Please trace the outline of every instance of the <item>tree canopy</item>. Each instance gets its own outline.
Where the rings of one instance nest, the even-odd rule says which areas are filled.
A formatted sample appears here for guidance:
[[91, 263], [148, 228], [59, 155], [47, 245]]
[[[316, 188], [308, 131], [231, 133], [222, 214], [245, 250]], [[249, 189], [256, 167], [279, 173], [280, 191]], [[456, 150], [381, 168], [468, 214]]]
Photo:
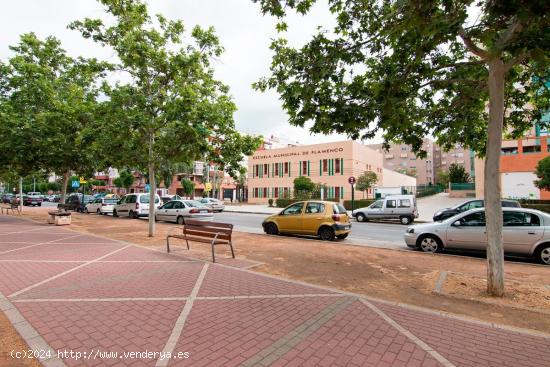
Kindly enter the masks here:
[[[276, 89], [292, 125], [303, 126], [312, 120], [311, 131], [317, 133], [343, 133], [354, 139], [370, 139], [380, 132], [387, 143], [396, 140], [410, 145], [420, 158], [426, 155], [422, 150], [422, 138], [431, 134], [444, 149], [450, 149], [456, 142], [472, 148], [479, 156], [485, 156], [485, 195], [488, 243], [487, 252], [487, 288], [489, 295], [504, 295], [501, 192], [499, 175], [500, 151], [503, 132], [515, 137], [521, 136], [550, 106], [550, 89], [545, 87], [550, 65], [550, 2], [543, 0], [493, 1], [463, 0], [450, 1], [446, 0], [361, 1], [327, 0], [337, 23], [332, 31], [321, 29], [301, 48], [292, 47], [284, 38], [275, 39], [270, 46], [274, 53], [270, 75], [255, 84], [259, 90]], [[306, 15], [317, 0], [251, 0], [260, 4], [262, 13], [274, 15], [280, 19], [277, 29], [285, 31], [284, 17], [289, 10]]]
[[33, 33], [21, 35], [19, 45], [9, 47], [15, 54], [6, 63], [0, 62], [0, 148], [0, 167], [22, 176], [30, 174], [56, 172], [64, 175], [66, 182], [71, 171], [88, 176], [102, 166], [103, 157], [96, 141], [96, 135], [92, 126], [97, 114], [98, 83], [102, 76], [107, 65], [94, 59], [74, 58], [67, 55], [56, 38], [51, 37], [41, 40]]
[[453, 163], [449, 166], [448, 175], [450, 184], [451, 183], [469, 183], [471, 180], [470, 175], [466, 170], [464, 166], [454, 163]]
[[[105, 25], [101, 19], [86, 19], [72, 23], [69, 27], [79, 30], [83, 36], [115, 50], [120, 62], [114, 69], [124, 71], [130, 82], [104, 86], [104, 91], [109, 100], [105, 104], [104, 112], [110, 122], [109, 130], [116, 132], [109, 139], [115, 155], [114, 161], [147, 171], [151, 190], [151, 201], [153, 203], [157, 185], [155, 178], [157, 170], [176, 162], [190, 162], [206, 155], [222, 162], [230, 171], [249, 153], [255, 139], [241, 136], [236, 132], [233, 117], [236, 108], [225, 85], [213, 77], [212, 60], [222, 54], [223, 49], [212, 28], [205, 29], [197, 26], [187, 33], [182, 21], [168, 19], [160, 14], [153, 18], [149, 15], [146, 4], [139, 0], [100, 0], [115, 21]], [[154, 236], [154, 206], [151, 205], [149, 216], [149, 236]]]
[[356, 185], [356, 189], [363, 192], [363, 193], [373, 186], [378, 181], [378, 177], [375, 172], [370, 171], [366, 171], [358, 177]]
[[534, 181], [535, 186], [540, 189], [550, 190], [550, 157], [545, 157], [538, 162], [536, 168], [535, 174], [537, 175], [538, 179]]

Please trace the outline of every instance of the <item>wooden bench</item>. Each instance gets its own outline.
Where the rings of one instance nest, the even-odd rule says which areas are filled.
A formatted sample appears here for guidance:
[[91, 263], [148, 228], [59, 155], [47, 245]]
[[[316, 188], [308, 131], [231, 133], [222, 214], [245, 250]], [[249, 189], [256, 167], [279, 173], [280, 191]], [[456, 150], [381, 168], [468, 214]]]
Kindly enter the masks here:
[[202, 242], [211, 244], [213, 262], [215, 263], [215, 255], [214, 246], [219, 245], [226, 245], [230, 246], [232, 257], [235, 258], [234, 251], [232, 244], [232, 235], [233, 225], [227, 223], [211, 222], [186, 219], [183, 228], [182, 234], [173, 234], [169, 233], [166, 239], [167, 245], [167, 252], [170, 252], [170, 247], [169, 238], [174, 238], [186, 240], [187, 249], [189, 250], [189, 241]]
[[1, 210], [0, 208], [2, 215], [4, 212], [8, 215], [10, 210], [13, 215], [16, 211], [19, 215], [21, 214], [20, 207], [18, 204], [14, 203], [9, 203], [1, 206]]

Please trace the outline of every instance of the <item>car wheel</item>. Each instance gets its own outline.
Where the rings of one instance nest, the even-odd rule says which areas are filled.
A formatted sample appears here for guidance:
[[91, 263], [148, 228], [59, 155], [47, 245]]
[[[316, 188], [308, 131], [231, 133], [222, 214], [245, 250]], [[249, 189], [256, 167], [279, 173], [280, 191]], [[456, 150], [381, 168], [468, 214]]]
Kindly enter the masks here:
[[89, 214], [89, 210], [86, 208], [85, 207], [84, 212], [85, 214]]
[[346, 234], [342, 234], [337, 236], [338, 239], [343, 239], [347, 238], [349, 234], [347, 232]]
[[400, 223], [404, 225], [408, 225], [409, 224], [412, 222], [412, 218], [409, 216], [401, 216], [400, 219]]
[[101, 215], [102, 214], [100, 209], [97, 209], [97, 213], [96, 211], [97, 215]]
[[358, 213], [356, 216], [356, 220], [359, 222], [365, 222], [366, 220], [366, 216], [362, 213]]
[[180, 225], [183, 225], [184, 224], [184, 220], [183, 216], [178, 216], [180, 217], [177, 217], [176, 223]]
[[335, 234], [331, 227], [321, 227], [319, 230], [319, 236], [322, 240], [327, 241], [333, 241], [335, 238]]
[[41, 207], [41, 204], [38, 204], [39, 207]]
[[113, 217], [118, 217], [118, 214], [116, 209], [114, 210], [113, 211]]
[[536, 255], [537, 259], [540, 263], [547, 265], [550, 265], [550, 244], [546, 244], [541, 246], [537, 249]]
[[267, 223], [264, 230], [266, 234], [271, 235], [277, 235], [279, 232], [276, 224], [274, 223]]
[[439, 240], [437, 237], [430, 235], [426, 235], [421, 237], [418, 241], [418, 246], [423, 252], [434, 253], [439, 252], [441, 249], [441, 245]]

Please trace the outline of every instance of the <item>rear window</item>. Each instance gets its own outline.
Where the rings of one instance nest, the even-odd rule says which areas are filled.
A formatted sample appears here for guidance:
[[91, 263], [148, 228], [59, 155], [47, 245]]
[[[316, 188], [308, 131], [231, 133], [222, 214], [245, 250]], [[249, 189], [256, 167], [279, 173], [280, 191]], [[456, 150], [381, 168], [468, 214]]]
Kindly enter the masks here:
[[519, 202], [513, 201], [502, 201], [502, 207], [516, 207], [514, 208], [520, 207]]
[[191, 207], [195, 207], [199, 208], [206, 207], [203, 204], [197, 201], [192, 200], [190, 201], [185, 201], [185, 203]]
[[[140, 203], [149, 203], [149, 195], [141, 195], [140, 198]], [[155, 203], [159, 203], [159, 198], [157, 197], [155, 197]]]
[[347, 214], [347, 211], [342, 205], [338, 204], [334, 204], [333, 207], [334, 214]]
[[116, 204], [118, 201], [118, 199], [103, 199], [103, 203], [108, 204]]

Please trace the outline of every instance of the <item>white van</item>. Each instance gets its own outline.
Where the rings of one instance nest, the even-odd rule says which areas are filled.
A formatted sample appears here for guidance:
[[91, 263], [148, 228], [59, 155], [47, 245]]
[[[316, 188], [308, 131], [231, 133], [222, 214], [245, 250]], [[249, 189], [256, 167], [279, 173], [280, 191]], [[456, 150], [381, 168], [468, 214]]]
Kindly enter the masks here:
[[413, 222], [415, 218], [418, 218], [418, 213], [416, 199], [415, 195], [389, 195], [381, 199], [376, 201], [369, 206], [355, 210], [353, 216], [360, 222], [371, 220], [385, 219], [398, 219], [402, 224], [407, 225]]
[[[149, 214], [149, 193], [135, 193], [126, 195], [114, 206], [113, 211], [113, 217], [123, 216], [127, 216], [132, 218], [147, 217]], [[157, 209], [162, 205], [161, 200], [158, 194], [155, 194], [155, 208]]]

